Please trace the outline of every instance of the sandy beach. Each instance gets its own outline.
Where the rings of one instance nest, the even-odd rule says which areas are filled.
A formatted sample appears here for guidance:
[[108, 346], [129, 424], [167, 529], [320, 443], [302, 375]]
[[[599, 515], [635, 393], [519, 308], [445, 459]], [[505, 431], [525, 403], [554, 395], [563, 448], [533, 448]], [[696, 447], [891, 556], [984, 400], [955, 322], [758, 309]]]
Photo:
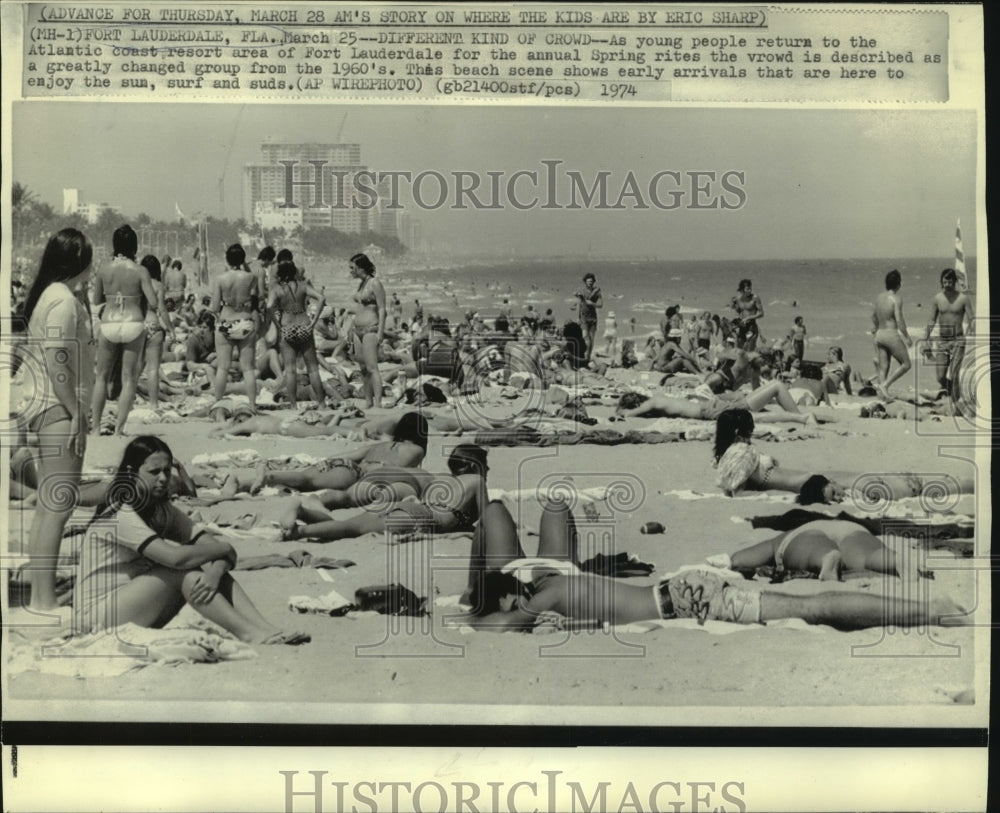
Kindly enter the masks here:
[[[241, 558], [297, 550], [354, 561], [356, 566], [333, 570], [271, 568], [235, 574], [267, 618], [311, 633], [313, 642], [299, 647], [257, 646], [257, 658], [210, 664], [154, 665], [109, 678], [33, 671], [9, 673], [8, 711], [31, 718], [295, 722], [426, 721], [653, 725], [688, 721], [745, 724], [808, 720], [833, 724], [832, 707], [848, 706], [853, 725], [919, 725], [966, 719], [989, 700], [981, 692], [987, 652], [974, 627], [842, 632], [792, 621], [732, 629], [718, 635], [697, 627], [668, 627], [639, 634], [597, 631], [547, 635], [499, 634], [452, 627], [446, 619], [460, 611], [446, 602], [465, 588], [470, 534], [390, 546], [378, 534], [337, 542], [278, 541], [277, 531], [255, 526], [233, 540]], [[722, 495], [714, 482], [709, 440], [681, 440], [668, 443], [489, 449], [489, 490], [528, 493], [544, 477], [565, 474], [586, 494], [617, 478], [641, 485], [620, 511], [613, 500], [597, 501], [597, 518], [586, 519], [580, 503], [574, 510], [581, 532], [656, 565], [653, 574], [630, 582], [650, 585], [676, 568], [771, 537], [775, 531], [752, 529], [747, 518], [791, 510], [793, 494], [748, 492], [733, 499]], [[867, 473], [905, 471], [974, 476], [972, 464], [936, 452], [957, 434], [953, 419], [920, 422], [864, 419], [852, 408], [833, 410], [838, 422], [799, 429], [804, 439], [756, 443], [788, 468]], [[409, 579], [389, 566], [402, 555], [432, 561], [431, 618], [394, 618], [368, 613], [340, 617], [291, 613], [291, 595], [323, 596], [333, 589], [350, 601], [357, 587]], [[271, 436], [228, 439], [207, 437], [214, 424], [204, 418], [177, 424], [127, 425], [129, 434], [156, 433], [186, 465], [198, 455], [253, 450], [266, 457], [301, 453], [328, 456], [357, 444]], [[989, 602], [972, 564], [951, 550], [932, 550], [927, 565], [935, 575], [918, 583], [927, 596], [947, 594], [985, 620]], [[794, 592], [846, 589], [899, 595], [901, 580], [870, 573], [838, 583], [791, 579], [776, 589]], [[99, 436], [88, 447], [87, 469], [116, 466], [123, 440]], [[424, 468], [440, 471], [458, 436], [432, 436]], [[537, 501], [526, 499], [520, 536], [529, 557], [537, 545]], [[635, 418], [627, 425], [605, 423], [610, 407], [589, 407], [602, 428], [640, 428], [653, 422]], [[12, 544], [31, 514], [9, 512]], [[945, 506], [959, 514], [973, 511], [973, 496]], [[648, 520], [664, 524], [662, 535], [638, 532]], [[915, 500], [907, 500], [909, 513], [927, 516]], [[831, 514], [858, 506], [818, 506]]]

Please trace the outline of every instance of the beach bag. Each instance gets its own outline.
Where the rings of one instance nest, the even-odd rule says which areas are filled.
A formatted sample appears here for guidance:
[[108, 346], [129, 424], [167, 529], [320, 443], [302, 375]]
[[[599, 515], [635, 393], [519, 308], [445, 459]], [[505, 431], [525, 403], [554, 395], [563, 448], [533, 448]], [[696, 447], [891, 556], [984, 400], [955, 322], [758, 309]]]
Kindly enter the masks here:
[[723, 455], [717, 464], [718, 474], [716, 482], [724, 491], [727, 495], [734, 496], [758, 469], [760, 464], [760, 455], [751, 444], [738, 442], [732, 444]]
[[421, 598], [404, 586], [398, 583], [363, 587], [356, 590], [355, 595], [355, 606], [362, 611], [373, 611], [387, 615], [397, 615], [420, 616], [427, 614], [426, 606], [427, 602], [426, 598]]

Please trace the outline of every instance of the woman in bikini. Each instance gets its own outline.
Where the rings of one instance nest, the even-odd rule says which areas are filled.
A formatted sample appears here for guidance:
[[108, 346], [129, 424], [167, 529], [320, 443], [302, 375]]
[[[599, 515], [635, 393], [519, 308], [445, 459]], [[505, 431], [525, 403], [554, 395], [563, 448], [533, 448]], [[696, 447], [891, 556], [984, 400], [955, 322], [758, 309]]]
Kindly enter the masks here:
[[849, 520], [830, 519], [808, 522], [795, 529], [736, 552], [708, 557], [707, 561], [716, 566], [738, 570], [752, 570], [772, 564], [779, 574], [788, 569], [815, 572], [821, 580], [840, 580], [843, 571], [865, 570], [904, 577], [909, 581], [915, 581], [919, 576], [915, 561], [901, 563], [894, 552], [861, 525]]
[[236, 566], [237, 555], [230, 543], [198, 526], [171, 502], [169, 488], [174, 458], [168, 446], [155, 436], [140, 436], [128, 443], [105, 501], [98, 507], [90, 528], [106, 531], [88, 534], [81, 552], [80, 576], [74, 591], [74, 615], [78, 632], [91, 632], [127, 623], [154, 628], [165, 626], [186, 603], [209, 620], [225, 628], [243, 642], [259, 644], [300, 644], [311, 640], [307, 634], [283, 631], [264, 618], [229, 572]]
[[169, 315], [163, 294], [163, 285], [161, 281], [161, 263], [154, 255], [145, 255], [140, 264], [148, 271], [159, 307], [148, 309], [145, 322], [146, 341], [139, 367], [141, 373], [144, 368], [148, 374], [148, 394], [149, 406], [154, 410], [158, 409], [160, 390], [160, 367], [165, 343], [168, 337], [171, 343], [177, 338]]
[[226, 251], [227, 270], [216, 279], [211, 302], [210, 309], [216, 316], [216, 331], [215, 342], [217, 357], [217, 365], [215, 381], [215, 397], [217, 401], [224, 397], [234, 348], [238, 355], [245, 391], [252, 409], [256, 410], [256, 370], [254, 353], [256, 332], [256, 322], [254, 314], [258, 306], [257, 276], [245, 269], [245, 252], [241, 245], [233, 244]]
[[[908, 372], [912, 367], [908, 349], [912, 345], [903, 314], [901, 297], [899, 293], [901, 286], [901, 273], [894, 269], [886, 275], [885, 284], [886, 290], [877, 296], [872, 317], [875, 331], [874, 336], [879, 380], [876, 387], [881, 397], [889, 399], [888, 387]], [[890, 377], [889, 372], [892, 359], [896, 360], [899, 365], [894, 373]]]
[[387, 417], [388, 424], [382, 427], [390, 436], [390, 440], [378, 442], [313, 466], [295, 470], [269, 471], [265, 465], [258, 467], [254, 480], [250, 487], [251, 493], [266, 485], [284, 486], [303, 491], [317, 491], [325, 489], [346, 490], [363, 478], [376, 472], [383, 481], [408, 481], [420, 487], [412, 471], [420, 466], [426, 455], [429, 429], [426, 418], [418, 412], [408, 412], [398, 419]]
[[88, 427], [87, 419], [94, 371], [90, 319], [86, 309], [74, 291], [85, 284], [92, 259], [92, 245], [82, 233], [70, 227], [52, 236], [44, 250], [38, 272], [26, 298], [24, 310], [28, 333], [36, 352], [26, 354], [11, 383], [10, 408], [22, 431], [36, 433], [40, 447], [49, 451], [37, 459], [37, 482], [49, 498], [42, 501], [31, 524], [28, 549], [31, 565], [31, 593], [29, 606], [33, 610], [51, 610], [57, 606], [55, 587], [56, 562], [65, 525], [77, 502]]
[[365, 254], [359, 253], [351, 257], [349, 267], [352, 276], [360, 282], [353, 298], [359, 307], [355, 315], [353, 325], [355, 358], [359, 364], [363, 381], [362, 388], [366, 409], [381, 405], [382, 393], [382, 380], [378, 365], [378, 351], [383, 339], [386, 315], [385, 294], [382, 283], [375, 279], [375, 266]]
[[[781, 422], [808, 423], [816, 421], [810, 414], [800, 412], [789, 391], [783, 383], [774, 381], [763, 385], [753, 392], [733, 398], [715, 397], [708, 399], [689, 399], [658, 393], [650, 397], [634, 392], [622, 394], [615, 415], [620, 419], [635, 417], [659, 417], [715, 420], [726, 410], [741, 409], [760, 413], [757, 418], [763, 422]], [[781, 407], [781, 411], [761, 412], [773, 400]]]
[[[302, 358], [305, 362], [308, 373], [313, 400], [323, 403], [324, 391], [320, 378], [314, 336], [314, 329], [326, 306], [322, 289], [317, 293], [308, 282], [299, 282], [297, 266], [291, 261], [283, 261], [278, 264], [276, 275], [277, 283], [270, 293], [267, 306], [274, 314], [280, 333], [280, 344], [285, 384], [285, 392], [292, 409], [296, 408], [297, 398], [298, 358]], [[307, 300], [319, 301], [314, 315], [310, 317], [307, 311]]]
[[703, 624], [707, 619], [747, 624], [797, 617], [811, 624], [826, 624], [845, 631], [889, 625], [912, 626], [931, 624], [961, 625], [970, 623], [968, 612], [946, 596], [924, 601], [894, 598], [891, 602], [883, 595], [838, 591], [801, 596], [770, 589], [760, 589], [734, 575], [707, 568], [687, 568], [661, 579], [657, 584], [641, 586], [581, 572], [578, 566], [578, 535], [573, 518], [564, 501], [547, 501], [543, 506], [537, 558], [525, 560], [513, 518], [503, 504], [496, 500], [485, 505], [473, 539], [469, 568], [469, 587], [465, 597], [471, 605], [471, 614], [447, 619], [446, 624], [466, 624], [489, 631], [529, 631], [538, 626], [562, 630], [678, 618], [692, 618]]
[[108, 391], [110, 374], [117, 356], [121, 355], [121, 390], [118, 400], [115, 434], [122, 434], [135, 397], [140, 358], [146, 342], [146, 315], [150, 312], [157, 312], [159, 305], [148, 271], [136, 262], [138, 239], [134, 230], [128, 225], [123, 225], [114, 232], [113, 239], [114, 258], [95, 275], [92, 294], [94, 306], [103, 306], [96, 362], [96, 376], [92, 405], [92, 432], [101, 432], [101, 424]]
[[[486, 449], [470, 444], [462, 444], [452, 452], [448, 461], [450, 475], [429, 475], [415, 487], [411, 484], [399, 481], [381, 482], [381, 468], [373, 476], [368, 475], [352, 489], [351, 502], [367, 509], [344, 520], [311, 521], [304, 525], [287, 527], [283, 535], [285, 540], [304, 539], [329, 541], [388, 531], [395, 534], [409, 534], [423, 530], [445, 533], [471, 531], [480, 515], [480, 506], [485, 500]], [[306, 519], [314, 519], [312, 510], [307, 512]]]

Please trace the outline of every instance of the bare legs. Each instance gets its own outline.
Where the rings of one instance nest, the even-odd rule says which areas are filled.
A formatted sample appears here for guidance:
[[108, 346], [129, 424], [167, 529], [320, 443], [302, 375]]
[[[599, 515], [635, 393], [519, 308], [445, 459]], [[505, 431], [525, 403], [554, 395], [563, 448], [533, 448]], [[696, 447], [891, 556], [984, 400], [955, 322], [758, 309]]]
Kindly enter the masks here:
[[202, 603], [190, 603], [190, 596], [201, 570], [183, 571], [157, 566], [150, 573], [138, 576], [119, 589], [98, 606], [93, 620], [96, 628], [106, 628], [130, 622], [146, 627], [160, 627], [167, 623], [187, 601], [201, 615], [227, 630], [244, 642], [261, 644], [274, 643], [294, 644], [308, 642], [309, 635], [284, 632], [263, 617], [242, 588], [227, 573], [222, 579], [217, 593], [209, 601]]
[[122, 385], [119, 397], [115, 433], [121, 435], [133, 403], [137, 386], [139, 361], [146, 341], [146, 334], [144, 330], [132, 341], [121, 345], [110, 342], [101, 335], [99, 341], [96, 364], [96, 373], [92, 397], [91, 410], [93, 423], [91, 429], [96, 434], [100, 433], [104, 408], [106, 403], [109, 379], [116, 354], [122, 353], [121, 381]]
[[42, 454], [38, 461], [38, 502], [29, 536], [29, 552], [31, 572], [30, 608], [37, 610], [48, 610], [56, 607], [55, 576], [62, 535], [67, 521], [79, 501], [80, 478], [83, 458], [75, 456], [67, 448], [70, 437], [70, 421], [56, 421], [39, 431], [39, 443]]
[[787, 618], [800, 618], [811, 624], [826, 624], [842, 630], [852, 630], [883, 626], [960, 625], [967, 622], [965, 610], [950, 600], [944, 599], [929, 603], [854, 592], [830, 592], [807, 596], [797, 596], [766, 590], [761, 594], [761, 621], [765, 621]]
[[356, 358], [361, 368], [363, 383], [362, 391], [365, 399], [365, 409], [381, 405], [382, 393], [383, 386], [378, 364], [378, 345], [376, 333], [366, 332], [359, 338], [355, 336], [355, 352]]
[[[888, 387], [908, 372], [912, 365], [907, 347], [897, 330], [884, 329], [877, 332], [876, 337], [877, 362], [879, 379], [883, 394], [888, 395]], [[889, 372], [892, 358], [900, 364], [890, 377]]]

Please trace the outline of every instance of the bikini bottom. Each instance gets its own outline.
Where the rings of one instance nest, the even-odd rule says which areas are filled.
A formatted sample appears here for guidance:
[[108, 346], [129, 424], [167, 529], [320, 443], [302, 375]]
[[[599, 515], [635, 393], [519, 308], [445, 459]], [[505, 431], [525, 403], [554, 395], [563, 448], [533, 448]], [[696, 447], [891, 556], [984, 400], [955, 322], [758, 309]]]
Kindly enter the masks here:
[[293, 324], [295, 325], [283, 326], [281, 329], [282, 338], [289, 347], [297, 353], [303, 352], [314, 345], [314, 341], [313, 332], [309, 325], [303, 324]]
[[231, 342], [236, 342], [241, 341], [251, 336], [256, 331], [256, 322], [251, 318], [246, 317], [230, 320], [223, 320], [218, 323], [217, 327], [217, 331], [222, 334], [225, 338]]
[[116, 344], [126, 344], [130, 343], [140, 336], [145, 330], [145, 323], [142, 321], [123, 321], [119, 322], [102, 322], [100, 328], [102, 336], [109, 342]]

